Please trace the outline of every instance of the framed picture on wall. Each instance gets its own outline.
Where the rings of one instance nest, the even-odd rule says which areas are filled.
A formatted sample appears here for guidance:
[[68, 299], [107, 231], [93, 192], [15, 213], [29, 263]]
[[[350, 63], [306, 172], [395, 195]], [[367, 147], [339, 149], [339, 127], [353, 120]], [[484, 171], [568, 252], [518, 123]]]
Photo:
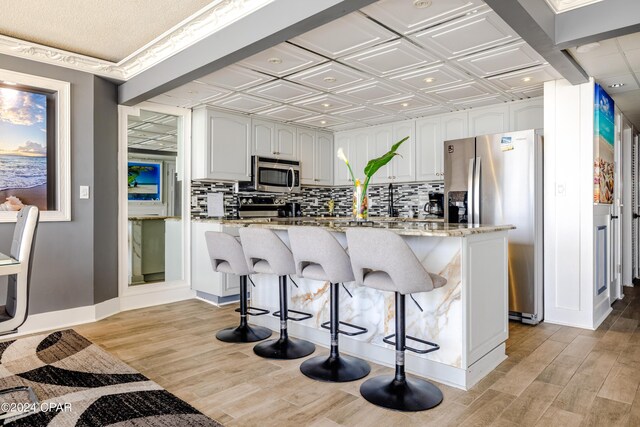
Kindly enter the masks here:
[[71, 219], [70, 202], [70, 83], [0, 69], [0, 222], [16, 221], [17, 212], [27, 205], [35, 205], [41, 210], [41, 221], [67, 221]]
[[158, 161], [128, 161], [128, 201], [139, 201], [162, 202], [162, 162]]

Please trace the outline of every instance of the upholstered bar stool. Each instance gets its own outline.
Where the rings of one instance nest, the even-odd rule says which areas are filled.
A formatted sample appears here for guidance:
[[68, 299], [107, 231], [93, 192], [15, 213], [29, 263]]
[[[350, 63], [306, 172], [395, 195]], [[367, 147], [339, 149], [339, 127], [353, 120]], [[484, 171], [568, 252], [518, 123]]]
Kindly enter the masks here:
[[[361, 395], [370, 402], [378, 406], [403, 411], [418, 411], [432, 408], [440, 404], [443, 398], [442, 392], [430, 382], [416, 378], [407, 378], [405, 374], [405, 350], [423, 354], [438, 350], [438, 345], [418, 338], [407, 336], [405, 330], [405, 295], [420, 292], [428, 292], [446, 284], [446, 278], [428, 272], [402, 237], [388, 230], [352, 228], [346, 232], [350, 256], [356, 283], [382, 291], [395, 292], [395, 333], [384, 338], [384, 342], [395, 345], [396, 352], [395, 375], [378, 376], [365, 381], [360, 388]], [[406, 345], [406, 339], [419, 342], [428, 348], [418, 349]]]
[[[279, 300], [280, 310], [272, 314], [280, 316], [280, 338], [266, 341], [255, 346], [254, 351], [258, 356], [274, 359], [294, 359], [304, 357], [315, 351], [315, 345], [309, 341], [290, 338], [288, 334], [288, 320], [299, 321], [311, 318], [311, 314], [288, 309], [288, 292], [287, 277], [295, 272], [295, 267], [292, 252], [273, 230], [254, 227], [246, 227], [239, 230], [246, 260], [248, 267], [257, 273], [272, 274], [279, 276]], [[297, 313], [299, 317], [288, 316], [290, 312]]]
[[[330, 321], [323, 323], [322, 327], [330, 329], [330, 357], [318, 356], [305, 361], [300, 368], [305, 375], [313, 379], [332, 382], [345, 382], [359, 379], [369, 374], [370, 370], [369, 364], [363, 360], [354, 357], [339, 355], [339, 333], [351, 336], [359, 335], [367, 332], [366, 328], [339, 321], [339, 292], [341, 283], [354, 281], [353, 271], [351, 267], [349, 256], [343, 247], [329, 231], [318, 227], [290, 227], [288, 233], [298, 276], [314, 280], [328, 281], [330, 285]], [[340, 324], [352, 328], [352, 332], [341, 330]]]
[[246, 262], [241, 243], [233, 236], [223, 232], [209, 231], [205, 233], [205, 238], [212, 265], [214, 271], [229, 274], [240, 275], [240, 309], [240, 326], [228, 328], [219, 331], [216, 335], [217, 339], [225, 342], [244, 343], [260, 341], [271, 336], [273, 332], [267, 328], [248, 325], [247, 315], [259, 315], [268, 314], [268, 310], [248, 306], [247, 289], [247, 283], [248, 275], [252, 273]]

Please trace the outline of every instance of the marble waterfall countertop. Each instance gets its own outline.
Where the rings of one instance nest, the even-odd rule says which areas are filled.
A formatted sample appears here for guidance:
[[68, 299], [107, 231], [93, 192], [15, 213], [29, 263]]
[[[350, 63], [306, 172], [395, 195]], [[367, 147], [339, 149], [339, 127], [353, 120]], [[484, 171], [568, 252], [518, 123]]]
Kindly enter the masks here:
[[510, 230], [516, 228], [511, 225], [460, 224], [443, 222], [426, 219], [422, 220], [418, 219], [381, 217], [374, 217], [365, 225], [358, 225], [352, 220], [346, 217], [329, 218], [325, 217], [297, 217], [295, 218], [271, 218], [233, 219], [194, 219], [194, 221], [217, 222], [227, 225], [244, 226], [253, 226], [281, 230], [294, 226], [319, 226], [335, 232], [343, 232], [348, 228], [366, 226], [377, 228], [384, 228], [405, 236], [444, 237], [462, 237], [470, 235], [487, 233]]

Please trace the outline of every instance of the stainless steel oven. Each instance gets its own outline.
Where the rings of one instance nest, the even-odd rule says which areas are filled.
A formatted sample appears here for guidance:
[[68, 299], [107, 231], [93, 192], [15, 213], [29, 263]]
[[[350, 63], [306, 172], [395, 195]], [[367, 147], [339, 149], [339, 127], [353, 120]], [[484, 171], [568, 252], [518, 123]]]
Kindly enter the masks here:
[[252, 179], [250, 183], [242, 186], [242, 190], [247, 191], [259, 191], [275, 193], [292, 193], [300, 191], [300, 162], [296, 161], [254, 156], [252, 158]]

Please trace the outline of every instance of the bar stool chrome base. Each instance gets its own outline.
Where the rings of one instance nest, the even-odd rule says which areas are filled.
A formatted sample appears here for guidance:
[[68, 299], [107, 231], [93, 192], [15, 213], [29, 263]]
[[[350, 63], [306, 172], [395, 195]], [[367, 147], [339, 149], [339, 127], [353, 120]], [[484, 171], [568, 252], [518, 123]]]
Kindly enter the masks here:
[[220, 341], [232, 343], [247, 343], [260, 341], [270, 337], [272, 335], [272, 331], [268, 328], [257, 326], [251, 326], [246, 324], [236, 327], [232, 327], [221, 330], [217, 332], [216, 337]]
[[441, 403], [443, 399], [443, 394], [436, 386], [429, 382], [421, 379], [411, 378], [405, 378], [404, 380], [398, 381], [394, 375], [382, 375], [370, 379], [366, 381], [361, 385], [360, 390], [361, 395], [368, 401], [378, 406], [400, 411], [420, 411], [430, 409], [435, 407]]
[[341, 355], [337, 357], [332, 357], [318, 356], [303, 362], [300, 368], [301, 372], [308, 377], [316, 380], [330, 382], [346, 382], [358, 380], [368, 375], [371, 369], [368, 363], [361, 359], [349, 356]]
[[256, 345], [254, 349], [255, 354], [262, 357], [272, 359], [298, 359], [312, 354], [315, 350], [315, 345], [308, 341], [295, 339], [287, 337], [277, 339], [269, 340]]

